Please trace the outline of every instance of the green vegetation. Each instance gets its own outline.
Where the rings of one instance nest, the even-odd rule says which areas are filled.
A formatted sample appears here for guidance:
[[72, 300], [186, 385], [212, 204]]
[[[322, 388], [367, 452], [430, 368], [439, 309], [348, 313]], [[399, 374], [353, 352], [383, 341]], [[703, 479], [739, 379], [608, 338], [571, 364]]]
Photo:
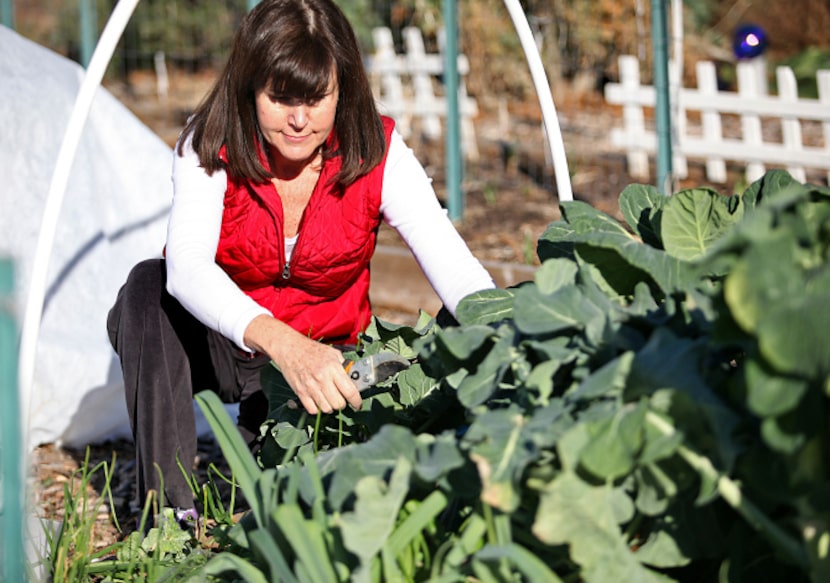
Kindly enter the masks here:
[[537, 244], [541, 265], [532, 282], [468, 296], [459, 308], [459, 326], [441, 328], [426, 316], [413, 328], [374, 322], [358, 352], [395, 351], [417, 362], [368, 396], [361, 410], [310, 418], [288, 404], [290, 393], [276, 368], [265, 373], [273, 410], [261, 433], [262, 449], [255, 460], [213, 393], [197, 395], [251, 510], [235, 525], [225, 519], [213, 531], [215, 546], [176, 559], [180, 575], [164, 580], [329, 581], [826, 581], [830, 573], [829, 455], [830, 335], [830, 189], [796, 183], [784, 172], [772, 171], [739, 195], [726, 197], [707, 189], [690, 189], [665, 198], [650, 186], [630, 185], [619, 198], [627, 226], [579, 201], [562, 203], [562, 220], [552, 224]]

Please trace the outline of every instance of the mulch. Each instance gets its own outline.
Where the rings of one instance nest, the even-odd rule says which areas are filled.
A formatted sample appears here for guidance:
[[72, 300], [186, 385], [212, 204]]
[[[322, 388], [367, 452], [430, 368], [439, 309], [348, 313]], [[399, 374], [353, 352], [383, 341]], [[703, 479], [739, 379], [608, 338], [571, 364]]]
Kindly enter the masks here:
[[[121, 439], [90, 445], [85, 448], [66, 448], [54, 443], [41, 445], [31, 453], [30, 495], [36, 514], [41, 518], [62, 521], [66, 518], [67, 493], [74, 497], [76, 507], [86, 497], [85, 507], [90, 516], [94, 515], [94, 548], [98, 550], [118, 542], [136, 530], [141, 518], [141, 509], [135, 506], [135, 449], [131, 440]], [[216, 471], [229, 478], [231, 473], [218, 445], [212, 438], [200, 438], [192, 470], [199, 484], [207, 484], [210, 477], [226, 502], [230, 499], [230, 486], [222, 480], [215, 478]], [[109, 495], [105, 494], [106, 476], [109, 476]], [[236, 509], [242, 510], [244, 505], [242, 500]]]

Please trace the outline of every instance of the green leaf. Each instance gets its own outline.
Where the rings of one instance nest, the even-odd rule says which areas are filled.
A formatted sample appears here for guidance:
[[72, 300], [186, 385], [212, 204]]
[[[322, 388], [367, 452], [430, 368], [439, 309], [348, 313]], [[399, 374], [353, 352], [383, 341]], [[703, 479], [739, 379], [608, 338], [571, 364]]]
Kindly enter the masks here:
[[286, 535], [285, 539], [291, 546], [297, 556], [294, 569], [298, 574], [302, 571], [309, 575], [311, 581], [323, 583], [336, 582], [338, 578], [333, 568], [332, 561], [325, 543], [323, 528], [315, 522], [304, 518], [298, 505], [294, 504], [282, 504], [275, 508], [272, 513], [274, 520]]
[[792, 455], [796, 453], [805, 443], [807, 438], [804, 432], [800, 431], [791, 432], [787, 426], [788, 417], [769, 417], [764, 419], [761, 425], [761, 434], [765, 443], [774, 451]]
[[547, 339], [524, 339], [520, 342], [520, 346], [524, 351], [530, 355], [534, 355], [541, 361], [549, 360], [561, 363], [568, 363], [574, 361], [580, 354], [580, 349], [573, 346], [570, 338], [565, 336], [557, 336]]
[[599, 318], [604, 320], [605, 315], [592, 304], [585, 301], [585, 297], [578, 288], [572, 286], [563, 288], [552, 294], [544, 294], [535, 286], [528, 286], [516, 290], [516, 297], [514, 307], [515, 326], [525, 334], [546, 335], [569, 329], [583, 330], [592, 320]]
[[660, 211], [668, 198], [652, 185], [633, 184], [625, 187], [619, 198], [620, 210], [630, 228], [647, 244], [657, 248], [662, 248], [662, 242], [660, 236]]
[[592, 436], [589, 425], [590, 419], [594, 418], [597, 411], [605, 417], [613, 413], [608, 410], [612, 407], [606, 403], [593, 403], [586, 412], [581, 413], [579, 420], [570, 426], [556, 443], [558, 456], [564, 470], [574, 472], [578, 471], [579, 464], [582, 450], [592, 441]]
[[[701, 485], [701, 493], [695, 504], [702, 505], [709, 501], [703, 497], [714, 482], [717, 494], [772, 544], [774, 548], [800, 569], [804, 569], [808, 563], [807, 553], [800, 541], [791, 535], [788, 529], [771, 518], [747, 496], [741, 484], [716, 469], [709, 458], [684, 444], [678, 448], [678, 455], [697, 471], [701, 481], [706, 483]], [[668, 435], [677, 431], [666, 420], [649, 410], [647, 414], [647, 421]]]
[[[639, 461], [641, 465], [653, 464], [673, 456], [683, 441], [683, 434], [678, 432], [671, 435], [666, 435], [662, 432], [657, 430], [650, 424], [646, 424], [645, 431], [645, 438], [646, 442], [640, 455]], [[661, 399], [661, 394], [654, 394], [651, 400], [652, 405]], [[682, 419], [682, 410], [677, 410], [678, 416]], [[668, 394], [672, 391], [664, 391]]]
[[[554, 248], [549, 257], [569, 257], [576, 249], [582, 258], [596, 267], [620, 294], [629, 296], [636, 281], [631, 281], [630, 271], [632, 267], [647, 273], [666, 292], [686, 285], [694, 278], [690, 266], [678, 264], [678, 258], [669, 255], [658, 249], [640, 242], [612, 218], [581, 203], [572, 203], [563, 203], [563, 214], [570, 224], [556, 228], [552, 225], [542, 236], [539, 245], [541, 259], [543, 251], [549, 246]], [[625, 290], [620, 285], [626, 279], [630, 280]], [[597, 254], [598, 258], [591, 259], [591, 254]], [[612, 252], [619, 254], [619, 258], [614, 258]], [[568, 253], [559, 253], [560, 248]]]
[[830, 299], [828, 270], [824, 268], [806, 270], [800, 266], [799, 256], [804, 245], [805, 232], [797, 239], [792, 230], [781, 228], [760, 241], [756, 241], [737, 262], [724, 282], [724, 298], [735, 320], [745, 332], [757, 335], [761, 351], [767, 361], [774, 369], [799, 378], [824, 379], [830, 374], [830, 355], [825, 348], [830, 340], [830, 315], [825, 307]]
[[[581, 279], [593, 282], [607, 298], [618, 304], [624, 303], [637, 285], [644, 284], [655, 289], [655, 293], [659, 288], [654, 279], [647, 271], [631, 265], [627, 263], [620, 253], [621, 247], [598, 246], [591, 243], [575, 243], [575, 255], [580, 265]], [[625, 244], [621, 240], [620, 245]]]
[[436, 343], [455, 359], [460, 361], [464, 361], [468, 359], [486, 343], [489, 339], [495, 335], [495, 331], [490, 326], [482, 325], [469, 325], [458, 328], [450, 328], [439, 331], [436, 335]]
[[477, 417], [464, 436], [464, 442], [471, 444], [469, 457], [477, 466], [482, 485], [481, 501], [505, 512], [512, 512], [517, 508], [521, 498], [519, 486], [521, 475], [526, 465], [538, 456], [539, 452], [532, 442], [523, 438], [523, 431], [526, 421], [525, 417], [517, 407], [512, 406], [506, 409], [488, 411]]
[[296, 427], [286, 422], [282, 422], [275, 424], [270, 433], [276, 443], [282, 448], [286, 450], [297, 448], [311, 441], [311, 438], [305, 430]]
[[810, 581], [826, 581], [830, 580], [830, 530], [827, 523], [822, 521], [816, 520], [810, 524], [809, 534], [805, 536], [805, 545], [809, 553], [809, 557], [811, 565], [810, 576]]
[[581, 261], [588, 263], [608, 282], [608, 287], [613, 289], [620, 295], [632, 295], [635, 284], [646, 279], [655, 283], [666, 293], [679, 289], [683, 289], [697, 280], [697, 275], [689, 263], [672, 256], [664, 251], [642, 243], [625, 230], [612, 231], [606, 230], [578, 232], [574, 231], [553, 233], [548, 230], [542, 238], [558, 236], [557, 244], [568, 244], [572, 254], [577, 252]]
[[452, 471], [463, 466], [465, 461], [459, 449], [458, 442], [454, 434], [446, 433], [437, 436], [432, 436], [428, 434], [419, 435], [417, 439], [416, 460], [414, 471], [418, 477], [428, 483], [435, 483]]
[[[285, 558], [281, 549], [276, 541], [266, 529], [257, 529], [248, 533], [248, 537], [253, 547], [268, 566], [270, 575], [269, 581], [282, 581], [286, 583], [299, 583]], [[250, 580], [245, 576], [246, 581]], [[246, 574], [240, 572], [243, 576]]]
[[283, 375], [273, 362], [263, 368], [260, 376], [262, 388], [268, 401], [270, 410], [272, 411], [284, 405], [291, 400], [297, 401], [296, 394], [285, 379]]
[[354, 491], [359, 480], [368, 475], [383, 476], [397, 464], [400, 456], [406, 456], [410, 463], [415, 463], [416, 440], [411, 431], [405, 427], [389, 424], [383, 426], [369, 441], [331, 450], [318, 455], [317, 462], [324, 480], [328, 476], [330, 480], [328, 495], [329, 503], [333, 509], [339, 510]]
[[425, 329], [417, 329], [409, 326], [396, 324], [389, 322], [383, 321], [377, 318], [373, 318], [374, 327], [379, 341], [375, 347], [371, 350], [367, 350], [367, 353], [383, 351], [390, 351], [410, 359], [415, 358], [416, 354], [412, 347], [414, 343], [431, 330], [431, 326], [426, 326]]
[[664, 247], [669, 254], [680, 259], [692, 261], [702, 257], [714, 241], [721, 237], [724, 231], [741, 219], [743, 207], [739, 206], [740, 212], [730, 212], [728, 198], [710, 189], [699, 188], [682, 191], [672, 195], [662, 209], [661, 231]]
[[655, 298], [650, 289], [645, 283], [641, 282], [635, 285], [633, 297], [627, 307], [627, 312], [640, 316], [647, 315], [659, 309], [658, 303]]
[[766, 172], [765, 174], [750, 185], [742, 195], [742, 198], [747, 205], [754, 206], [758, 204], [765, 203], [767, 198], [774, 198], [782, 193], [802, 187], [787, 171], [775, 169]]
[[[352, 580], [356, 583], [362, 583], [362, 581], [369, 583], [374, 580], [378, 580], [378, 573], [382, 572], [383, 580], [392, 583], [408, 583], [395, 557], [385, 547], [381, 549], [380, 558], [380, 567], [379, 569], [376, 562], [371, 565], [371, 570], [358, 569], [350, 574], [350, 581]], [[365, 579], [359, 575], [365, 574]]]
[[408, 359], [413, 359], [417, 357], [417, 352], [412, 348], [412, 344], [416, 338], [420, 338], [420, 336], [414, 335], [408, 339], [402, 336], [398, 336], [387, 341], [383, 345], [384, 350], [398, 354]]
[[372, 559], [376, 557], [392, 533], [402, 506], [409, 489], [409, 478], [411, 471], [411, 464], [406, 458], [402, 457], [397, 460], [388, 483], [382, 477], [371, 475], [367, 476], [358, 481], [355, 488], [356, 498], [353, 511], [343, 513], [338, 521], [343, 537], [343, 545], [359, 558], [363, 569], [368, 570]]
[[574, 423], [570, 407], [565, 406], [562, 400], [555, 400], [546, 406], [537, 408], [532, 412], [523, 431], [522, 438], [528, 445], [533, 444], [537, 449], [533, 452], [539, 457], [545, 450], [550, 450]]
[[514, 568], [524, 575], [526, 581], [553, 583], [558, 583], [562, 581], [544, 562], [526, 548], [514, 543], [502, 545], [488, 545], [475, 554], [474, 560], [489, 562], [509, 561]]
[[501, 337], [493, 346], [484, 358], [477, 365], [475, 371], [471, 372], [463, 379], [457, 388], [457, 396], [460, 403], [469, 409], [485, 402], [498, 388], [498, 383], [510, 367], [512, 362], [516, 358], [511, 338]]
[[636, 494], [635, 505], [640, 512], [648, 516], [658, 516], [664, 513], [679, 490], [674, 479], [657, 464], [643, 464], [635, 471], [634, 475], [636, 483]]
[[191, 534], [181, 528], [175, 519], [174, 508], [162, 508], [161, 517], [157, 520], [158, 526], [151, 528], [139, 545], [144, 556], [154, 556], [160, 559], [176, 559], [181, 560], [185, 556], [184, 552], [191, 540]]
[[630, 236], [620, 224], [617, 220], [587, 203], [582, 201], [565, 201], [560, 204], [562, 215], [565, 220], [577, 233], [594, 232], [605, 232], [615, 234], [619, 234]]
[[768, 362], [776, 369], [785, 373], [826, 383], [830, 375], [830, 291], [822, 295], [813, 295], [800, 301], [796, 298], [772, 307], [763, 315], [758, 328], [759, 345], [762, 353]]
[[628, 351], [613, 360], [603, 365], [582, 381], [575, 390], [567, 394], [568, 398], [573, 400], [592, 399], [602, 396], [614, 396], [619, 395], [626, 385], [626, 380], [631, 368], [635, 353]]
[[418, 504], [415, 510], [408, 515], [404, 521], [397, 525], [385, 543], [385, 547], [391, 555], [396, 557], [402, 555], [408, 545], [435, 521], [436, 517], [447, 507], [447, 496], [439, 490], [434, 490], [423, 501]]
[[436, 381], [427, 375], [420, 364], [416, 362], [407, 369], [398, 374], [395, 380], [400, 394], [400, 404], [406, 407], [415, 405], [422, 401], [436, 386]]
[[762, 241], [756, 241], [737, 262], [732, 268], [724, 283], [724, 298], [735, 320], [745, 332], [754, 333], [757, 329], [762, 318], [771, 307], [780, 302], [793, 297], [802, 297], [804, 293], [803, 278], [793, 260], [792, 251], [796, 244], [791, 234], [785, 233], [772, 233]]
[[574, 243], [587, 233], [599, 233], [608, 234], [615, 238], [620, 236], [631, 237], [619, 223], [608, 215], [581, 201], [567, 201], [560, 204], [563, 220], [551, 223], [540, 238], [537, 244], [537, 253], [541, 263], [550, 259], [559, 258], [574, 259]]
[[631, 519], [634, 505], [624, 492], [610, 486], [590, 486], [569, 471], [558, 476], [542, 490], [537, 513], [532, 528], [532, 533], [547, 545], [569, 545], [571, 559], [580, 566], [581, 579], [589, 583], [607, 583], [613, 581], [657, 582], [663, 579], [642, 565], [628, 547], [618, 524]]
[[754, 359], [748, 359], [745, 363], [743, 368], [746, 380], [747, 398], [747, 404], [752, 411], [762, 417], [776, 416], [790, 411], [796, 407], [808, 389], [808, 383], [804, 380], [776, 374], [761, 363]]
[[485, 324], [496, 323], [512, 317], [513, 303], [513, 291], [509, 289], [494, 289], [480, 291], [467, 296], [461, 300], [456, 310], [456, 319], [462, 325]]
[[[207, 576], [219, 576], [231, 572], [238, 573], [246, 583], [268, 583], [273, 579], [269, 579], [266, 575], [247, 559], [237, 555], [226, 552], [214, 556], [207, 562], [200, 572]], [[290, 582], [290, 579], [285, 580]]]
[[461, 447], [469, 449], [469, 457], [476, 465], [481, 483], [481, 500], [488, 505], [508, 513], [515, 511], [521, 501], [523, 475], [529, 465], [543, 458], [560, 437], [568, 430], [573, 422], [562, 408], [561, 403], [557, 401], [549, 406], [537, 409], [531, 417], [525, 417], [517, 405], [511, 405], [504, 409], [487, 411], [477, 417], [464, 436]]
[[575, 284], [578, 271], [577, 265], [572, 261], [565, 259], [551, 259], [544, 262], [537, 270], [534, 275], [534, 282], [542, 294], [551, 294], [564, 287]]
[[574, 255], [574, 247], [570, 237], [574, 235], [574, 231], [573, 227], [564, 221], [560, 220], [554, 222], [549, 225], [537, 241], [537, 255], [541, 263], [551, 259], [560, 258], [573, 259]]
[[228, 415], [219, 397], [213, 391], [202, 391], [195, 396], [195, 400], [199, 405], [215, 436], [227, 461], [237, 480], [239, 485], [260, 525], [265, 524], [266, 516], [268, 509], [262, 506], [262, 500], [257, 494], [257, 482], [262, 473], [248, 447], [235, 424]]
[[[487, 529], [487, 522], [477, 513], [473, 513], [459, 528], [458, 536], [450, 541], [451, 545], [448, 551], [443, 564], [449, 567], [444, 570], [457, 569], [467, 562], [472, 554], [481, 548], [486, 537]], [[450, 572], [448, 581], [457, 581], [457, 576], [453, 577], [451, 572]]]
[[[643, 394], [662, 395], [661, 400], [652, 402], [655, 409], [664, 401], [664, 413], [682, 425], [688, 441], [698, 449], [718, 458], [724, 470], [730, 468], [739, 450], [733, 432], [737, 422], [735, 414], [712, 389], [703, 376], [704, 342], [699, 339], [678, 338], [669, 328], [658, 328], [643, 348], [637, 353], [629, 375], [626, 390], [626, 399], [634, 399]], [[672, 389], [667, 393], [661, 389]]]
[[553, 377], [561, 365], [561, 362], [557, 360], [548, 360], [540, 363], [532, 369], [525, 382], [525, 387], [537, 393], [540, 405], [548, 404], [550, 398], [553, 393], [554, 384]]
[[690, 558], [683, 550], [676, 537], [676, 529], [662, 521], [658, 521], [652, 528], [647, 538], [638, 548], [635, 555], [640, 562], [659, 568], [669, 568], [685, 566], [690, 563]]
[[603, 480], [614, 480], [630, 473], [635, 466], [635, 460], [644, 443], [644, 422], [647, 406], [644, 400], [635, 406], [627, 405], [617, 410], [611, 417], [588, 424], [588, 429], [591, 439], [581, 451], [579, 457], [581, 465], [594, 475]]

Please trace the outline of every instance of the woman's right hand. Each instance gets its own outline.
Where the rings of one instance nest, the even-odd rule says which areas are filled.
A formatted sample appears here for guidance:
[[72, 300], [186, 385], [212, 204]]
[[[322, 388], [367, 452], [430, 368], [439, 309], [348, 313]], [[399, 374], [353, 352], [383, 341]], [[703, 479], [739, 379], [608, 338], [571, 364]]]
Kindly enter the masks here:
[[247, 346], [268, 354], [280, 370], [303, 406], [309, 414], [315, 415], [319, 412], [328, 413], [345, 408], [347, 404], [356, 409], [360, 408], [362, 401], [359, 391], [349, 378], [343, 366], [343, 357], [340, 351], [332, 347], [305, 337], [282, 322], [270, 316], [260, 315], [251, 322], [245, 332], [245, 342]]

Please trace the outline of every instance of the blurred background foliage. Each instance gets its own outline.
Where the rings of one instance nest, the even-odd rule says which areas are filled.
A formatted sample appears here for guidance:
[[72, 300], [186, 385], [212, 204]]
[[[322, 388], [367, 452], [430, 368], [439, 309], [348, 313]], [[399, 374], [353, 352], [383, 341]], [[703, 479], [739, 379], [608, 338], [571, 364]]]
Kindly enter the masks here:
[[[639, 55], [645, 76], [651, 70], [650, 0], [523, 0], [523, 4], [531, 22], [554, 90], [582, 93], [598, 90], [606, 80], [617, 78], [617, 57], [621, 54]], [[748, 21], [764, 27], [769, 38], [768, 59], [772, 65], [785, 62], [793, 66], [808, 91], [816, 68], [826, 66], [830, 58], [830, 0], [687, 0], [684, 4], [684, 69], [688, 84], [693, 85], [694, 62], [703, 58], [717, 61], [727, 71], [734, 58], [731, 51], [731, 36], [736, 27]], [[249, 6], [246, 0], [141, 0], [123, 39], [109, 76], [127, 78], [135, 70], [152, 69], [154, 56], [162, 51], [169, 66], [196, 73], [220, 67], [225, 58], [234, 28]], [[502, 0], [459, 0], [460, 49], [471, 58], [471, 71], [466, 83], [469, 91], [484, 101], [490, 92], [524, 99], [533, 89], [526, 67], [516, 66], [525, 59]], [[337, 0], [353, 24], [366, 52], [371, 52], [371, 28], [378, 26], [389, 26], [398, 40], [404, 26], [419, 26], [434, 51], [442, 21], [442, 0]], [[79, 53], [79, 0], [16, 0], [16, 29], [23, 35], [77, 61]], [[84, 0], [93, 5], [101, 29], [115, 0]]]

